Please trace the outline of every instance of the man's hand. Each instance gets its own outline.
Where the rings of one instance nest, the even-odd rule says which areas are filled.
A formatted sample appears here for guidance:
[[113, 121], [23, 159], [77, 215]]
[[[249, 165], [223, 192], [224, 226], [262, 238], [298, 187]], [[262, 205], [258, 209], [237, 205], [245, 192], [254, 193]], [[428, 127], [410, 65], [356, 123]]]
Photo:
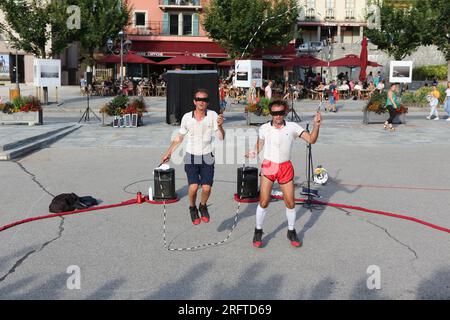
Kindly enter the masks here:
[[170, 154], [166, 154], [162, 157], [161, 162], [161, 163], [165, 163], [169, 161], [171, 156]]
[[317, 112], [314, 119], [314, 125], [317, 127], [319, 127], [321, 123], [321, 113], [319, 112]]
[[257, 153], [256, 151], [251, 151], [247, 153], [246, 152], [245, 157], [248, 158], [252, 159], [256, 157]]
[[224, 121], [224, 119], [223, 114], [219, 114], [217, 121], [218, 126], [222, 126], [222, 125]]

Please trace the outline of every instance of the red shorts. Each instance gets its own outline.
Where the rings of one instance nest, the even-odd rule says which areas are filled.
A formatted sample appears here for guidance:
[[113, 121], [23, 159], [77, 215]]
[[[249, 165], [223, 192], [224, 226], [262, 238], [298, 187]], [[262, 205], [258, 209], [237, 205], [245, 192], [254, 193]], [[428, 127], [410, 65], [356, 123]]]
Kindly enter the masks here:
[[284, 184], [290, 181], [294, 178], [294, 170], [291, 161], [287, 161], [282, 163], [278, 163], [272, 162], [268, 160], [264, 160], [261, 166], [261, 174], [263, 175], [273, 182], [278, 181], [279, 184]]

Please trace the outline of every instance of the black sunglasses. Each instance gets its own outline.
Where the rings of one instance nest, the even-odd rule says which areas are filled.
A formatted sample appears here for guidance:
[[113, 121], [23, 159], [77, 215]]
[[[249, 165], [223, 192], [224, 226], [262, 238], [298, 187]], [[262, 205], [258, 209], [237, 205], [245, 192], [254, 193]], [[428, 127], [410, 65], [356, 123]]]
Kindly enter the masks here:
[[207, 98], [201, 98], [195, 97], [194, 100], [197, 101], [209, 102], [209, 98], [205, 97]]
[[283, 111], [272, 111], [269, 113], [273, 116], [284, 116], [285, 114], [285, 110], [281, 110]]

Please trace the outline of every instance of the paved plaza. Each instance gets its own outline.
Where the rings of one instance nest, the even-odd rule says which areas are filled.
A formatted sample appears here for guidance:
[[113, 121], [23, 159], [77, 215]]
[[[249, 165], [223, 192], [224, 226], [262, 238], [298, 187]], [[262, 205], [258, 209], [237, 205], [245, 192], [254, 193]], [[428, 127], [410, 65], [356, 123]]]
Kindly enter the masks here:
[[[254, 143], [258, 126], [246, 126], [242, 104], [230, 105], [225, 114], [226, 141], [216, 144], [216, 173], [210, 204], [211, 223], [192, 226], [188, 211], [187, 182], [183, 167], [174, 156], [171, 165], [176, 170], [176, 191], [181, 201], [166, 206], [166, 238], [171, 248], [184, 248], [224, 240], [232, 230], [230, 238], [224, 244], [193, 251], [168, 251], [163, 242], [164, 206], [145, 203], [32, 222], [0, 232], [0, 299], [306, 299], [450, 299], [450, 234], [407, 220], [328, 206], [312, 211], [297, 205], [296, 229], [304, 245], [297, 249], [291, 247], [286, 237], [287, 226], [284, 205], [281, 201], [271, 202], [264, 226], [263, 249], [252, 247], [256, 204], [240, 204], [236, 228], [232, 229], [238, 205], [232, 198], [237, 188], [237, 170], [243, 163], [243, 151]], [[148, 96], [149, 113], [144, 117], [144, 126], [137, 128], [115, 128], [104, 126], [92, 116], [89, 122], [78, 122], [86, 106], [76, 87], [60, 89], [59, 101], [44, 107], [44, 126], [0, 126], [0, 142], [67, 124], [76, 124], [79, 128], [47, 147], [14, 161], [0, 161], [0, 226], [19, 220], [46, 214], [53, 195], [74, 192], [80, 196], [89, 195], [101, 200], [102, 205], [118, 203], [135, 197], [138, 190], [145, 194], [154, 181], [153, 171], [169, 145], [170, 138], [178, 128], [165, 123], [165, 98]], [[427, 109], [411, 109], [406, 124], [397, 126], [396, 132], [387, 132], [378, 124], [362, 125], [362, 102], [341, 100], [339, 113], [324, 113], [319, 140], [312, 148], [314, 165], [324, 165], [330, 176], [328, 183], [320, 188], [321, 201], [358, 206], [401, 214], [450, 229], [449, 121], [426, 121]], [[305, 181], [306, 143], [298, 139], [293, 146], [293, 161], [298, 185]], [[313, 101], [299, 101], [294, 105], [301, 119], [300, 126], [311, 122], [318, 103]], [[90, 103], [95, 113], [111, 97], [92, 97]], [[73, 266], [80, 269], [79, 289], [70, 287]], [[0, 94], [5, 98], [7, 88], [0, 88]]]

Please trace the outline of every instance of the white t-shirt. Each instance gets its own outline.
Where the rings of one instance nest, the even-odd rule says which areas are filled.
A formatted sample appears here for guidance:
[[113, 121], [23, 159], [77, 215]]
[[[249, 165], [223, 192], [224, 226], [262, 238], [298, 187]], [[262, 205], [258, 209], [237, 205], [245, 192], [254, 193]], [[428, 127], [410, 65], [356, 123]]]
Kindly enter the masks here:
[[447, 88], [446, 91], [446, 96], [449, 97], [450, 97], [450, 88]]
[[182, 118], [179, 133], [187, 137], [186, 152], [195, 155], [205, 155], [212, 152], [212, 138], [214, 134], [218, 129], [217, 118], [218, 120], [218, 114], [212, 110], [207, 110], [206, 115], [201, 121], [197, 121], [193, 115], [193, 111], [186, 113]]
[[301, 126], [294, 122], [286, 122], [286, 125], [277, 130], [269, 121], [268, 123], [262, 125], [259, 130], [259, 139], [264, 140], [264, 159], [269, 160], [276, 163], [282, 163], [290, 160], [291, 156], [291, 152], [293, 140], [301, 135], [305, 130]]

